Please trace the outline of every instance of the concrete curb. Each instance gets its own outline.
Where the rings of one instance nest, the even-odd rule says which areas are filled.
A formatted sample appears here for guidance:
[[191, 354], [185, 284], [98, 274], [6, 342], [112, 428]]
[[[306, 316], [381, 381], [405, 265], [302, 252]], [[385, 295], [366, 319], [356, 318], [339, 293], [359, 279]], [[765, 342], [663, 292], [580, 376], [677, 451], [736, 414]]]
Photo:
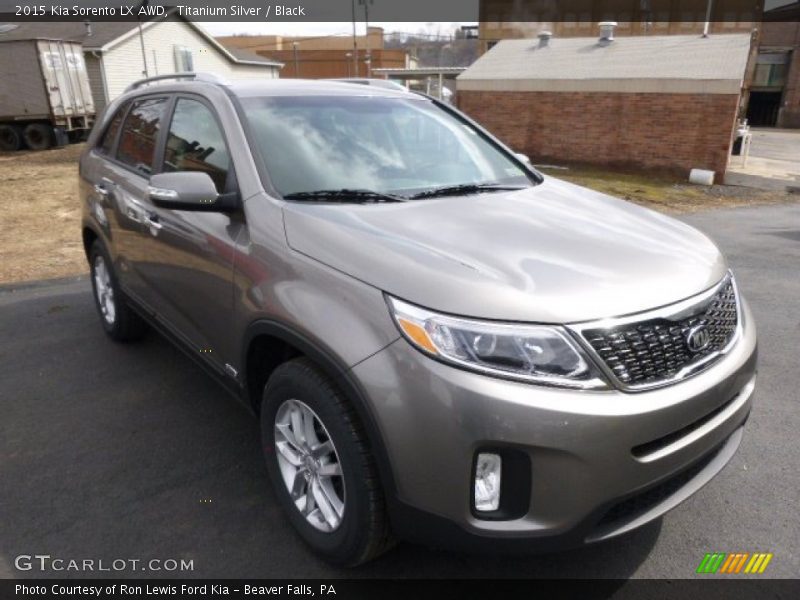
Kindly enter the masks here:
[[73, 284], [88, 281], [88, 275], [82, 275], [78, 276], [74, 276], [41, 280], [25, 281], [0, 284], [0, 293], [11, 293], [16, 292], [62, 285]]

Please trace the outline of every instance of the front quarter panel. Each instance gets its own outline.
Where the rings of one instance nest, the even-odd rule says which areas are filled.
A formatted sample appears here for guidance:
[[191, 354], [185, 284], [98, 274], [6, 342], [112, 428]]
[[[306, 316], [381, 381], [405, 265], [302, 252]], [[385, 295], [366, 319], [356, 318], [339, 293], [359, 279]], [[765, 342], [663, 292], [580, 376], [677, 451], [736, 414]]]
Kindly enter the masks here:
[[286, 241], [281, 203], [261, 193], [246, 202], [245, 209], [248, 228], [237, 244], [235, 283], [236, 328], [242, 339], [247, 339], [249, 330], [259, 322], [277, 323], [309, 341], [321, 352], [333, 358], [342, 369], [349, 369], [399, 338], [381, 291], [290, 249]]

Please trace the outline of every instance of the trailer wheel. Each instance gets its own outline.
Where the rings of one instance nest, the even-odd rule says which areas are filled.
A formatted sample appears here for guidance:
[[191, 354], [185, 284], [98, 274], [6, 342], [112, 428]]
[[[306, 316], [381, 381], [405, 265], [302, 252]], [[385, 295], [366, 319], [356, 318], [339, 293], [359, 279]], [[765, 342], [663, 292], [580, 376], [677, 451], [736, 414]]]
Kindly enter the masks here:
[[51, 125], [44, 123], [29, 123], [23, 131], [23, 137], [26, 144], [31, 150], [45, 150], [50, 148], [54, 142], [54, 133]]
[[0, 125], [0, 150], [10, 152], [16, 151], [20, 149], [22, 145], [22, 136], [19, 127], [12, 125], [4, 125]]

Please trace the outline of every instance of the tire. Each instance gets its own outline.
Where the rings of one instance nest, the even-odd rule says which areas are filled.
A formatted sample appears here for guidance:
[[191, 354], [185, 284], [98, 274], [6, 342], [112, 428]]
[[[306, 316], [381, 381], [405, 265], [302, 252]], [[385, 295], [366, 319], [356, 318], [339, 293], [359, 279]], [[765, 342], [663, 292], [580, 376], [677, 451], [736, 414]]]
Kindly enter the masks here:
[[109, 337], [118, 342], [125, 342], [138, 340], [143, 336], [147, 328], [146, 324], [138, 314], [131, 309], [119, 287], [109, 255], [100, 241], [96, 240], [93, 244], [90, 251], [90, 266], [93, 295], [103, 329]]
[[49, 149], [54, 143], [54, 132], [52, 126], [46, 123], [31, 123], [26, 125], [23, 131], [23, 136], [25, 143], [29, 149], [39, 151]]
[[[298, 358], [283, 364], [274, 371], [265, 387], [262, 400], [261, 419], [262, 440], [269, 475], [278, 498], [293, 525], [305, 542], [326, 561], [339, 566], [356, 566], [377, 557], [393, 545], [383, 494], [374, 460], [368, 447], [365, 434], [355, 412], [335, 383], [308, 359]], [[304, 406], [316, 420], [312, 443], [307, 445], [300, 435], [292, 439], [298, 446], [321, 448], [331, 442], [333, 451], [319, 457], [317, 468], [308, 465], [309, 454], [296, 451], [291, 439], [292, 413], [303, 415]], [[309, 496], [329, 498], [327, 514], [333, 512], [339, 519], [334, 525], [325, 517], [324, 504], [314, 500], [314, 512], [304, 516], [301, 506], [306, 509]], [[292, 496], [289, 482], [296, 483], [302, 471], [313, 473], [298, 486], [305, 487], [306, 500]], [[306, 411], [300, 430], [305, 431], [309, 415]], [[340, 474], [327, 477], [322, 474], [336, 471], [337, 462]], [[342, 500], [341, 513], [336, 512], [336, 499]], [[290, 456], [301, 466], [297, 469], [286, 456]], [[289, 435], [284, 434], [288, 427]]]
[[19, 127], [12, 125], [0, 125], [0, 150], [8, 152], [12, 152], [20, 150], [22, 146], [22, 136]]

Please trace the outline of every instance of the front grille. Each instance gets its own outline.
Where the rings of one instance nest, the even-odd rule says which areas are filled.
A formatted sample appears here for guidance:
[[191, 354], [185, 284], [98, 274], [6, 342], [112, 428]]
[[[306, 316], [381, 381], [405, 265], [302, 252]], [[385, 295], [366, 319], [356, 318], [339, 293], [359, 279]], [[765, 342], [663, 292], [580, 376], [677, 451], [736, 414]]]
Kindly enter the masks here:
[[[658, 384], [671, 379], [682, 369], [705, 360], [710, 365], [715, 358], [707, 359], [713, 355], [718, 355], [734, 337], [738, 322], [738, 313], [735, 286], [729, 277], [715, 294], [692, 309], [688, 315], [682, 310], [679, 318], [659, 317], [605, 329], [588, 329], [583, 331], [584, 337], [618, 380], [625, 386], [645, 386]], [[710, 336], [710, 340], [704, 348], [696, 351], [690, 349], [687, 337], [697, 326], [704, 326]]]

